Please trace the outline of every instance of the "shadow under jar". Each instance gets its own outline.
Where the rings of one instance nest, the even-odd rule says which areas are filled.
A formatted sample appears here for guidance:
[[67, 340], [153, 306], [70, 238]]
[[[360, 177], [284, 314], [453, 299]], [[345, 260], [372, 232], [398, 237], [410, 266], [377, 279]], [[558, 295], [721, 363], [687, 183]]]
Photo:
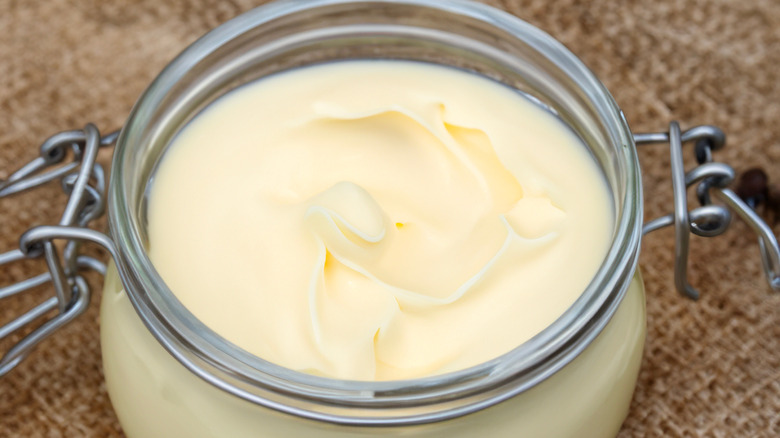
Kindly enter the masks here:
[[[129, 437], [334, 437], [338, 436], [493, 437], [614, 437], [626, 415], [636, 381], [645, 335], [644, 290], [636, 266], [641, 236], [642, 206], [638, 163], [632, 135], [618, 107], [606, 89], [578, 59], [551, 37], [510, 15], [476, 3], [423, 0], [383, 1], [317, 0], [308, 2], [281, 1], [253, 10], [219, 27], [190, 46], [158, 76], [136, 104], [118, 140], [109, 190], [109, 221], [119, 260], [108, 270], [101, 311], [101, 340], [108, 391], [123, 428]], [[252, 355], [230, 343], [195, 318], [167, 287], [147, 256], [146, 201], [156, 168], [177, 132], [216, 98], [250, 81], [297, 67], [345, 59], [394, 59], [419, 61], [455, 67], [483, 75], [518, 90], [558, 117], [582, 139], [600, 167], [613, 201], [614, 228], [610, 248], [598, 271], [576, 302], [541, 333], [504, 355], [462, 371], [412, 380], [375, 382], [337, 380], [289, 370]]]

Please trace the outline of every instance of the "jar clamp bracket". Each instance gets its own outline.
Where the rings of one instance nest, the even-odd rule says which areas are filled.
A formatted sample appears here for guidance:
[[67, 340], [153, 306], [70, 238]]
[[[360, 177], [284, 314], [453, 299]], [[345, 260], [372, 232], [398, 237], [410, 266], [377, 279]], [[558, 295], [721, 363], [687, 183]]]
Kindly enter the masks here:
[[[643, 228], [643, 235], [673, 224], [675, 231], [675, 253], [674, 280], [677, 291], [690, 299], [698, 299], [700, 293], [687, 282], [687, 268], [690, 233], [705, 237], [713, 237], [725, 232], [731, 221], [731, 210], [744, 220], [756, 233], [758, 237], [764, 272], [771, 289], [780, 291], [780, 250], [777, 239], [770, 228], [759, 215], [728, 187], [734, 179], [736, 173], [729, 165], [712, 161], [712, 152], [725, 146], [725, 135], [719, 128], [707, 125], [698, 126], [682, 132], [678, 123], [672, 121], [668, 132], [635, 134], [634, 139], [637, 146], [662, 143], [668, 143], [670, 148], [674, 206], [674, 212], [647, 222]], [[698, 166], [686, 173], [683, 164], [682, 145], [692, 141]], [[696, 185], [696, 193], [700, 206], [688, 211], [687, 188]], [[726, 205], [718, 205], [711, 202], [713, 194]]]
[[[81, 253], [81, 243], [86, 242], [96, 243], [107, 249], [113, 258], [116, 254], [113, 241], [105, 234], [88, 228], [89, 224], [105, 212], [105, 172], [96, 159], [99, 148], [112, 145], [118, 136], [118, 132], [102, 137], [95, 125], [89, 124], [82, 130], [65, 131], [54, 135], [42, 144], [39, 156], [15, 172], [6, 180], [0, 180], [0, 198], [34, 188], [57, 179], [61, 180], [62, 188], [69, 197], [59, 223], [31, 228], [21, 236], [19, 248], [0, 254], [0, 266], [24, 259], [44, 258], [48, 271], [0, 289], [0, 300], [19, 294], [47, 283], [53, 283], [54, 295], [20, 316], [0, 327], [0, 341], [56, 310], [56, 313], [12, 346], [0, 359], [0, 376], [6, 374], [27, 356], [36, 345], [82, 313], [88, 306], [90, 299], [90, 289], [82, 274], [86, 270], [93, 270], [105, 275], [105, 263]], [[71, 162], [65, 162], [68, 156], [72, 156]], [[55, 244], [59, 239], [64, 245]]]
[[[98, 150], [113, 144], [118, 136], [118, 131], [102, 137], [95, 125], [89, 124], [84, 129], [58, 133], [46, 140], [41, 147], [39, 156], [15, 172], [7, 180], [0, 180], [0, 198], [28, 190], [58, 179], [69, 198], [59, 224], [33, 227], [21, 236], [19, 248], [0, 254], [0, 266], [24, 259], [43, 258], [49, 271], [17, 283], [0, 287], [0, 300], [19, 294], [47, 283], [53, 283], [54, 295], [20, 316], [0, 327], [0, 341], [55, 311], [54, 315], [39, 325], [13, 345], [0, 359], [0, 377], [6, 374], [23, 360], [37, 344], [82, 313], [89, 304], [90, 290], [82, 274], [86, 269], [105, 274], [105, 263], [80, 253], [82, 243], [91, 242], [103, 247], [116, 259], [117, 254], [114, 242], [105, 234], [88, 228], [89, 224], [102, 215], [105, 209], [105, 171], [96, 161]], [[699, 292], [687, 283], [687, 265], [690, 233], [708, 237], [722, 234], [729, 225], [732, 211], [745, 220], [758, 235], [764, 270], [770, 285], [775, 290], [780, 290], [780, 247], [769, 226], [727, 186], [734, 180], [734, 170], [728, 165], [712, 161], [712, 152], [725, 145], [725, 134], [714, 126], [697, 126], [682, 133], [677, 122], [671, 122], [669, 132], [634, 134], [636, 145], [668, 143], [670, 147], [675, 212], [647, 222], [642, 230], [644, 234], [669, 226], [675, 226], [675, 286], [680, 293], [692, 299], [698, 298]], [[685, 174], [683, 165], [682, 144], [694, 141], [698, 166]], [[700, 206], [688, 211], [687, 189], [694, 184]], [[725, 205], [713, 204], [712, 193]], [[64, 245], [56, 245], [55, 241], [62, 241]], [[64, 163], [69, 155], [73, 160]]]

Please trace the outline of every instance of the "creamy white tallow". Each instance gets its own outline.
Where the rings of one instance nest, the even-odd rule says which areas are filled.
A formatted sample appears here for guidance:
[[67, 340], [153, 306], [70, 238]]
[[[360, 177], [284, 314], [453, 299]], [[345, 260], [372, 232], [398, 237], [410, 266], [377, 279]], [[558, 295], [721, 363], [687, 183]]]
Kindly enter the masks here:
[[292, 70], [244, 85], [215, 101], [178, 133], [156, 172], [149, 201], [148, 224], [151, 260], [176, 297], [198, 318], [223, 337], [255, 355], [288, 368], [341, 379], [390, 380], [414, 378], [463, 369], [505, 354], [548, 326], [574, 302], [594, 276], [610, 245], [614, 214], [606, 183], [587, 147], [557, 117], [508, 87], [471, 73], [423, 63], [366, 60], [336, 62]]

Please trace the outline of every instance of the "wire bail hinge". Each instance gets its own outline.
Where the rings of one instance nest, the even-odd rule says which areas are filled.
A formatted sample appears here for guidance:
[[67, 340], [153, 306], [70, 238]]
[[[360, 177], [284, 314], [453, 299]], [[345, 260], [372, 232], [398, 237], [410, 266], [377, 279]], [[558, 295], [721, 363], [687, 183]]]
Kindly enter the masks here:
[[[745, 221], [758, 235], [764, 272], [771, 288], [780, 291], [780, 247], [772, 231], [759, 215], [742, 200], [735, 192], [728, 188], [735, 178], [735, 172], [729, 165], [712, 161], [712, 152], [725, 146], [725, 135], [719, 128], [707, 125], [698, 126], [682, 132], [678, 123], [672, 121], [668, 132], [634, 134], [636, 145], [666, 143], [670, 146], [672, 180], [674, 201], [674, 212], [647, 222], [643, 228], [643, 235], [673, 224], [675, 231], [675, 287], [682, 295], [695, 300], [699, 298], [699, 292], [687, 282], [687, 267], [690, 233], [706, 237], [716, 236], [724, 233], [730, 224], [732, 211]], [[682, 144], [695, 141], [695, 153], [698, 166], [686, 173], [683, 165]], [[696, 185], [696, 193], [700, 206], [688, 211], [687, 188]], [[712, 192], [725, 206], [712, 203]]]
[[[106, 269], [103, 262], [80, 252], [82, 242], [92, 242], [104, 247], [114, 257], [116, 253], [114, 244], [107, 235], [86, 227], [105, 212], [105, 172], [96, 159], [99, 148], [113, 144], [119, 133], [101, 137], [97, 128], [89, 123], [84, 129], [58, 133], [46, 140], [41, 147], [39, 156], [15, 172], [7, 180], [0, 180], [0, 198], [35, 188], [56, 179], [61, 179], [62, 188], [69, 197], [59, 223], [34, 227], [21, 236], [19, 248], [0, 254], [0, 266], [24, 259], [43, 258], [48, 271], [14, 284], [0, 287], [0, 300], [14, 296], [47, 283], [53, 283], [54, 295], [16, 318], [0, 326], [0, 341], [51, 313], [56, 312], [10, 347], [0, 358], [0, 376], [6, 374], [25, 358], [38, 343], [85, 311], [90, 301], [90, 290], [82, 274], [84, 270], [94, 270], [104, 275]], [[65, 162], [67, 156], [72, 156], [71, 161]]]

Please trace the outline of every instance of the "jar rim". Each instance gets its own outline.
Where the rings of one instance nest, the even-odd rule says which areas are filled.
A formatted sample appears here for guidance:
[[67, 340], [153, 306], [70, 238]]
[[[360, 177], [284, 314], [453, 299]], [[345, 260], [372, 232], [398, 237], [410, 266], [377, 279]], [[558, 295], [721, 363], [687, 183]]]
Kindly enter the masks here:
[[[632, 134], [623, 115], [608, 90], [578, 58], [551, 36], [512, 15], [485, 5], [465, 0], [314, 0], [307, 2], [283, 0], [267, 4], [236, 17], [206, 34], [187, 48], [162, 71], [136, 103], [117, 141], [109, 190], [109, 225], [119, 253], [117, 266], [130, 301], [149, 330], [164, 347], [189, 370], [219, 388], [257, 404], [298, 416], [335, 423], [361, 425], [417, 424], [457, 417], [491, 406], [530, 388], [552, 375], [576, 357], [601, 332], [622, 299], [636, 268], [641, 237], [642, 195], [638, 160]], [[213, 51], [248, 31], [283, 16], [330, 6], [358, 4], [401, 5], [445, 11], [466, 16], [502, 30], [521, 40], [562, 68], [610, 123], [619, 143], [616, 148], [625, 169], [625, 192], [617, 216], [611, 248], [591, 282], [580, 296], [556, 321], [529, 340], [501, 356], [460, 371], [414, 379], [376, 382], [339, 380], [290, 370], [255, 357], [227, 341], [197, 320], [173, 295], [154, 268], [146, 252], [138, 206], [125, 181], [125, 163], [137, 150], [141, 134], [153, 111], [182, 75]], [[468, 403], [407, 414], [377, 414], [386, 404], [396, 402], [408, 406], [429, 406], [446, 401], [468, 398]], [[351, 415], [348, 408], [373, 405], [378, 409], [368, 415]], [[318, 410], [311, 403], [328, 405], [330, 409]], [[288, 392], [298, 387], [305, 396]], [[171, 308], [182, 317], [171, 317]], [[236, 360], [229, 363], [223, 361], [226, 356]], [[483, 397], [471, 397], [483, 392]]]

